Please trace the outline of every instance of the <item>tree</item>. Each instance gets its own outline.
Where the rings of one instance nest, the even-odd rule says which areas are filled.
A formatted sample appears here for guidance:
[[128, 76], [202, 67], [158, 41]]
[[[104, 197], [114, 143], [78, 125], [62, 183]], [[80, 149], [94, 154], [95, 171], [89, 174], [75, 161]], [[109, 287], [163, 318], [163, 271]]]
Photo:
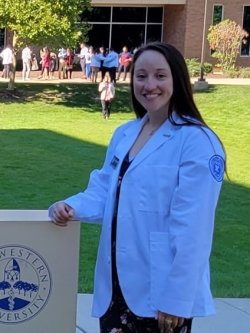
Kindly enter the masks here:
[[226, 70], [235, 69], [236, 59], [240, 49], [241, 42], [243, 37], [247, 35], [247, 32], [242, 29], [236, 22], [226, 19], [215, 25], [210, 26], [208, 33], [208, 39], [211, 50], [214, 51], [212, 55], [215, 58], [217, 58], [222, 68], [222, 70]]
[[[90, 10], [90, 0], [8, 0], [0, 1], [0, 28], [6, 28], [13, 32], [13, 40], [12, 47], [14, 51], [14, 54], [25, 44], [34, 45], [44, 45], [56, 47], [64, 45], [71, 47], [76, 45], [80, 38], [85, 38], [88, 29], [87, 22], [80, 22], [80, 16], [84, 10]], [[16, 57], [14, 56], [13, 67], [13, 72], [10, 79], [9, 87], [13, 87], [15, 79]]]

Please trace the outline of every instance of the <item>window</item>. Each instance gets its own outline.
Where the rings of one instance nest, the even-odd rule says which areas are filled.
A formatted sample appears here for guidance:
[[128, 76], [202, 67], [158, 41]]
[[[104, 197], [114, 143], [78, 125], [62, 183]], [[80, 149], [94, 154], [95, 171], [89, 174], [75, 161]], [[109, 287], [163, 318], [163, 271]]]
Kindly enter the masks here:
[[146, 16], [146, 8], [144, 7], [114, 7], [113, 10], [113, 19], [112, 17], [113, 22], [137, 22], [135, 23], [141, 22], [145, 22]]
[[128, 48], [130, 50], [143, 44], [145, 39], [145, 26], [146, 25], [142, 24], [133, 25], [135, 24], [126, 25], [118, 24], [113, 26], [111, 44], [119, 54], [121, 51], [123, 46], [126, 45]]
[[163, 8], [161, 7], [149, 7], [148, 10], [148, 17], [147, 21], [151, 23], [162, 23], [163, 12]]
[[93, 24], [93, 28], [88, 32], [89, 41], [88, 43], [94, 47], [95, 51], [101, 46], [105, 47], [106, 49], [109, 45], [109, 37], [110, 25], [104, 24]]
[[130, 49], [138, 47], [146, 42], [152, 41], [161, 40], [162, 36], [163, 7], [158, 6], [154, 7], [115, 7], [93, 7], [93, 11], [86, 12], [82, 15], [86, 16], [81, 18], [84, 19], [93, 27], [88, 33], [89, 39], [87, 43], [96, 47], [103, 44], [106, 47], [112, 47], [115, 51], [119, 52], [125, 44]]
[[88, 11], [84, 11], [81, 17], [82, 20], [88, 20], [88, 22], [110, 22], [111, 14], [111, 7], [93, 7], [92, 10]]
[[219, 23], [223, 20], [223, 5], [214, 5], [213, 8], [213, 19], [212, 24], [215, 25]]
[[241, 56], [249, 56], [250, 54], [250, 17], [250, 6], [244, 6], [243, 19], [243, 28], [248, 34], [248, 36], [247, 36], [242, 39], [241, 50]]
[[148, 42], [161, 41], [161, 35], [162, 27], [159, 25], [147, 25], [147, 35], [146, 41]]

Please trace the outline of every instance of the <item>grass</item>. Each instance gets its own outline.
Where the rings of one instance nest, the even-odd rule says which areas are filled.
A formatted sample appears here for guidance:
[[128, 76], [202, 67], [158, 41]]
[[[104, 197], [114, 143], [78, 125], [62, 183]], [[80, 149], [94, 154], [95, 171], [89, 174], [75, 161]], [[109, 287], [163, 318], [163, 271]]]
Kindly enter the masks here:
[[[46, 209], [52, 202], [82, 190], [87, 184], [89, 172], [94, 168], [101, 166], [105, 155], [106, 147], [114, 129], [120, 124], [134, 117], [129, 107], [128, 85], [118, 85], [110, 119], [106, 121], [102, 120], [96, 85], [82, 85], [70, 84], [66, 85], [46, 84], [19, 84], [17, 98], [10, 100], [1, 94], [1, 90], [4, 86], [0, 84], [0, 152], [1, 159], [0, 168], [0, 208], [5, 209]], [[249, 106], [249, 86], [210, 86], [209, 92], [195, 94], [195, 99], [206, 121], [217, 133], [223, 142], [227, 152], [227, 163], [230, 180], [224, 182], [220, 201], [218, 206], [213, 251], [211, 259], [212, 271], [212, 287], [215, 297], [250, 297], [250, 258], [249, 254], [250, 242], [249, 213], [250, 176], [249, 137], [250, 121]], [[79, 292], [91, 292], [93, 287], [93, 271], [100, 230], [100, 226], [82, 224], [81, 235]]]

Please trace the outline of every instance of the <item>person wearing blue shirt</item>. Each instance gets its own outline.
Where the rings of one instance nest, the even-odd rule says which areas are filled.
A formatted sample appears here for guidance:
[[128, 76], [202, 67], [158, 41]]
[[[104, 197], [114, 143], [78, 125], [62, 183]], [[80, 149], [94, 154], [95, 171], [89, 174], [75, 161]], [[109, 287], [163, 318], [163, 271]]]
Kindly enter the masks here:
[[102, 229], [95, 272], [94, 293], [92, 315], [100, 318], [100, 332], [190, 333], [193, 318], [197, 316], [207, 316], [214, 313], [214, 306], [210, 288], [210, 278], [209, 259], [211, 251], [216, 207], [224, 175], [225, 157], [223, 146], [217, 135], [207, 126], [194, 102], [190, 80], [184, 58], [177, 49], [169, 44], [157, 42], [140, 47], [133, 57], [130, 83], [132, 103], [137, 118], [118, 127], [111, 138], [104, 163], [101, 169], [92, 171], [87, 188], [82, 192], [54, 204], [49, 209], [49, 215], [53, 222], [59, 226], [66, 226], [70, 220], [79, 220], [87, 222], [102, 223]]
[[101, 63], [104, 61], [105, 57], [104, 57], [102, 52], [100, 52], [97, 50], [95, 50], [95, 52], [91, 59], [90, 68], [91, 66], [91, 80], [94, 84], [95, 83], [97, 82], [98, 74], [100, 70], [101, 66]]
[[112, 47], [111, 49], [110, 47], [109, 52], [106, 56], [103, 62], [103, 66], [109, 74], [110, 76], [111, 82], [115, 83], [116, 81], [116, 71], [119, 65], [119, 56], [117, 52], [116, 53]]

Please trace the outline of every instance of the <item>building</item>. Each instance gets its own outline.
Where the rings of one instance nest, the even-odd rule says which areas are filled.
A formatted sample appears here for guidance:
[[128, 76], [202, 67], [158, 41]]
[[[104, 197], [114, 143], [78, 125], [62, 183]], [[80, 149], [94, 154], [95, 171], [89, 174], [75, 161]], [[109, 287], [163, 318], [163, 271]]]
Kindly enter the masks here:
[[[89, 35], [91, 44], [95, 45], [95, 42], [120, 50], [124, 44], [131, 48], [137, 47], [146, 42], [156, 40], [160, 40], [168, 42], [176, 46], [186, 58], [201, 58], [203, 39], [204, 35], [204, 60], [210, 62], [216, 61], [211, 56], [211, 54], [207, 40], [207, 34], [209, 26], [227, 18], [235, 21], [246, 30], [250, 35], [250, 3], [246, 5], [247, 1], [241, 0], [132, 0], [92, 0], [93, 11], [88, 19], [89, 22], [93, 24], [93, 28]], [[238, 58], [238, 64], [242, 66], [250, 66], [249, 36], [248, 36], [246, 46], [241, 48], [241, 53]]]
[[[216, 60], [211, 57], [211, 52], [207, 40], [207, 34], [209, 26], [227, 18], [235, 21], [246, 30], [250, 34], [250, 0], [153, 0], [92, 0], [92, 5], [93, 9], [86, 18], [88, 22], [92, 25], [92, 29], [89, 33], [89, 44], [96, 46], [112, 47], [119, 52], [123, 45], [127, 45], [131, 50], [149, 41], [159, 40], [168, 42], [174, 45], [181, 51], [185, 58], [201, 58], [205, 61], [214, 63]], [[241, 47], [240, 54], [236, 64], [243, 66], [250, 66], [250, 52], [249, 48], [250, 37], [247, 37]], [[0, 33], [0, 44], [2, 39]]]

